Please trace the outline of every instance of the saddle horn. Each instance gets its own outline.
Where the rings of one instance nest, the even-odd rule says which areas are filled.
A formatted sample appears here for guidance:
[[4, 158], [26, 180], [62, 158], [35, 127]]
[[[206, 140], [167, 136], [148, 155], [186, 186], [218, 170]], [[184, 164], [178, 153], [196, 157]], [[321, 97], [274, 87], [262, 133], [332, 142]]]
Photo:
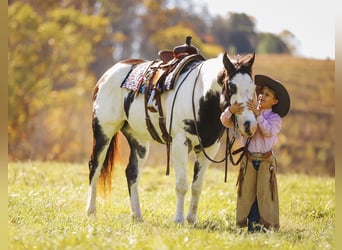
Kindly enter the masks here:
[[199, 52], [198, 48], [192, 45], [191, 46], [191, 41], [192, 37], [190, 36], [186, 36], [186, 39], [185, 44], [178, 46], [176, 46], [173, 50], [174, 54], [177, 55], [185, 53], [189, 55], [195, 54], [199, 54]]

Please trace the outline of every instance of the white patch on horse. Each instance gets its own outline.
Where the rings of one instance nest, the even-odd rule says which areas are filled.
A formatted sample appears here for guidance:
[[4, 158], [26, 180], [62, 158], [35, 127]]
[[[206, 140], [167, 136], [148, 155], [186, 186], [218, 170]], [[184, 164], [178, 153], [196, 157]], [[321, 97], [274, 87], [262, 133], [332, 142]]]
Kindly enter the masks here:
[[[244, 109], [241, 114], [237, 115], [237, 119], [239, 131], [243, 136], [249, 136], [254, 133], [257, 127], [257, 124], [254, 113], [248, 109], [247, 104], [248, 99], [255, 100], [256, 96], [255, 91], [255, 86], [254, 82], [248, 74], [237, 74], [229, 81], [233, 84], [237, 84], [237, 90], [235, 94], [231, 98], [230, 102], [233, 103], [237, 102], [238, 103], [243, 103]], [[249, 122], [249, 128], [250, 132], [246, 131], [245, 128], [246, 122]]]

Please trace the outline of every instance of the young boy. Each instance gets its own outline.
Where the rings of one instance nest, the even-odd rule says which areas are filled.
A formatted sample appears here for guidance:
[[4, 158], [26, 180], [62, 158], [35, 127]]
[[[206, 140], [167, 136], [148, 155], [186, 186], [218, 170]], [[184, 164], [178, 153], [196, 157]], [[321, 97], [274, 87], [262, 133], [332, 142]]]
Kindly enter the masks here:
[[[237, 183], [238, 187], [237, 198], [236, 222], [237, 226], [242, 227], [248, 226], [248, 231], [253, 232], [271, 228], [279, 229], [279, 208], [278, 193], [276, 175], [276, 159], [273, 154], [272, 147], [276, 144], [282, 123], [282, 117], [286, 116], [290, 107], [290, 97], [285, 87], [278, 81], [264, 75], [255, 75], [256, 92], [258, 97], [258, 102], [251, 100], [247, 103], [247, 107], [255, 114], [258, 123], [258, 127], [250, 142], [246, 153], [240, 164], [240, 169]], [[245, 107], [240, 103], [234, 103], [221, 114], [221, 121], [224, 126], [229, 127], [233, 127], [234, 123], [232, 119], [232, 115], [241, 113]], [[248, 138], [242, 138], [244, 144]]]

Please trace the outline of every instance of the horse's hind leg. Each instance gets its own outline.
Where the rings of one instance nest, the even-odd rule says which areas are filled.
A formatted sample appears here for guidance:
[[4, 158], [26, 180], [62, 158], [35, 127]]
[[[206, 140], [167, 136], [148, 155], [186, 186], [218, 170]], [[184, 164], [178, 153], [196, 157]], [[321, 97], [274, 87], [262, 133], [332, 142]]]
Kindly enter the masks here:
[[[198, 153], [196, 153], [196, 159], [194, 165], [194, 173], [192, 185], [192, 192], [191, 201], [187, 217], [187, 221], [191, 224], [195, 224], [197, 221], [197, 211], [201, 193], [203, 189], [205, 178], [205, 174], [208, 167], [211, 162], [206, 157], [203, 153], [202, 151]], [[210, 147], [205, 149], [207, 154], [211, 158], [213, 158], [217, 152], [219, 148], [219, 143], [220, 142], [216, 143]]]
[[110, 133], [105, 134], [97, 118], [95, 116], [93, 119], [93, 147], [91, 157], [89, 163], [89, 184], [87, 204], [86, 208], [86, 212], [88, 216], [96, 216], [96, 193], [97, 185], [101, 171], [107, 155], [115, 152], [108, 152], [109, 149], [114, 150], [113, 146], [115, 135], [115, 129]]
[[131, 214], [134, 221], [143, 221], [140, 205], [138, 185], [139, 183], [142, 168], [146, 162], [148, 156], [149, 150], [149, 142], [141, 140], [136, 139], [130, 132], [127, 127], [121, 130], [126, 138], [128, 142], [130, 149], [129, 162], [126, 169], [126, 176], [130, 201]]

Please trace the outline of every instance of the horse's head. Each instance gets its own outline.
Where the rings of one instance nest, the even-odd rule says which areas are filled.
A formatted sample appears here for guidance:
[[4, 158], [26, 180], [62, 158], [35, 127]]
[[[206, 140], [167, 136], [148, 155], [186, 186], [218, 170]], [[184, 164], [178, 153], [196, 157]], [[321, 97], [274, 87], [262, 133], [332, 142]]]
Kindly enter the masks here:
[[244, 111], [240, 114], [235, 117], [237, 122], [238, 128], [241, 135], [244, 136], [251, 137], [254, 133], [256, 131], [257, 125], [256, 119], [252, 111], [248, 109], [247, 105], [247, 101], [250, 99], [254, 100], [256, 98], [255, 89], [255, 85], [254, 81], [252, 77], [252, 66], [255, 58], [255, 54], [250, 54], [243, 57], [238, 56], [236, 60], [232, 61], [228, 58], [227, 53], [224, 53], [223, 58], [224, 69], [218, 74], [218, 81], [222, 86], [222, 91], [220, 103], [222, 110], [232, 103], [243, 103], [244, 107]]

